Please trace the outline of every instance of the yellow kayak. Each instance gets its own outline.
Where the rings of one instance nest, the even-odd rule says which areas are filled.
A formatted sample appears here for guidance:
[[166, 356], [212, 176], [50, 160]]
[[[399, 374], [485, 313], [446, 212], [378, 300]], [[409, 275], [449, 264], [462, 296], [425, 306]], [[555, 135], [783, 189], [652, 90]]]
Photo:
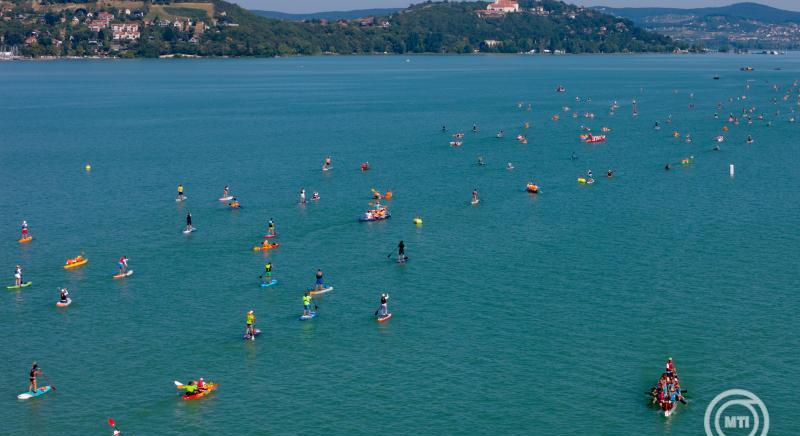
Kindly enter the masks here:
[[88, 259], [79, 256], [79, 257], [73, 259], [69, 259], [65, 265], [62, 267], [65, 269], [71, 269], [75, 268], [80, 267], [88, 263]]

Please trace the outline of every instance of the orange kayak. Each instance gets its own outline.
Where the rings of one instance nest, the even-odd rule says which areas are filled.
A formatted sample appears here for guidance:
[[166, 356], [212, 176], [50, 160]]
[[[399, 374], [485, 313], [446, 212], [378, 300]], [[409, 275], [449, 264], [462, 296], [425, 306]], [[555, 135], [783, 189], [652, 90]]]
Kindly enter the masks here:
[[279, 247], [281, 243], [276, 243], [268, 246], [258, 245], [253, 247], [253, 251], [268, 251]]
[[182, 400], [193, 400], [201, 398], [210, 394], [214, 390], [218, 387], [218, 384], [211, 382], [205, 383], [205, 390], [189, 395], [182, 395]]

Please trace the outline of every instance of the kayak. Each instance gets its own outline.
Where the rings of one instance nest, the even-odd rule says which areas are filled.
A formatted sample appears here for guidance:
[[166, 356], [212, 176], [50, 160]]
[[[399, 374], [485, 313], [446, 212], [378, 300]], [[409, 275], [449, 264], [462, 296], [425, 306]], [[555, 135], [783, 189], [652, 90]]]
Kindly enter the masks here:
[[133, 270], [129, 270], [125, 273], [122, 273], [114, 275], [113, 278], [115, 279], [119, 279], [127, 277], [132, 275], [133, 274]]
[[232, 200], [235, 197], [228, 195], [230, 196], [227, 196], [219, 198], [220, 199], [218, 200], [223, 202]]
[[386, 216], [380, 217], [374, 217], [371, 219], [364, 218], [363, 216], [359, 218], [360, 223], [361, 222], [365, 222], [380, 221], [385, 220], [391, 217], [391, 215], [389, 214], [384, 215]]
[[333, 290], [333, 288], [332, 286], [319, 290], [313, 290], [309, 291], [309, 294], [312, 295], [318, 295], [323, 294], [329, 292]]
[[62, 302], [61, 300], [57, 301], [56, 306], [59, 307], [65, 307], [69, 306], [72, 302], [71, 298], [68, 297], [66, 301], [67, 302]]
[[259, 285], [262, 287], [269, 287], [274, 285], [278, 283], [277, 279], [272, 279], [268, 282], [263, 282]]
[[22, 283], [22, 284], [18, 286], [17, 285], [7, 286], [7, 289], [18, 289], [27, 287], [33, 284], [31, 283], [33, 282], [31, 282]]
[[316, 311], [312, 311], [307, 315], [301, 315], [299, 318], [299, 320], [303, 321], [313, 319], [316, 315], [317, 312]]
[[[261, 334], [263, 332], [259, 329], [254, 329], [254, 335], [252, 336], [257, 336]], [[252, 337], [247, 333], [246, 332], [243, 336], [243, 339], [248, 340], [252, 340]]]
[[185, 234], [189, 234], [193, 232], [197, 231], [197, 229], [193, 227], [189, 230], [183, 230], [182, 233]]
[[21, 238], [17, 241], [22, 244], [24, 244], [28, 243], [33, 239], [32, 236], [27, 236], [29, 237]]
[[52, 386], [45, 386], [37, 389], [35, 392], [31, 391], [26, 392], [18, 395], [18, 399], [22, 399], [23, 400], [44, 395], [52, 390]]
[[378, 317], [377, 320], [380, 323], [382, 323], [386, 321], [392, 317], [392, 313], [388, 313], [387, 315]]
[[262, 245], [258, 245], [253, 247], [253, 251], [268, 251], [279, 247], [281, 245], [278, 243], [274, 244], [272, 244], [267, 247], [265, 247]]
[[193, 400], [201, 398], [210, 394], [214, 390], [218, 387], [218, 384], [211, 382], [207, 382], [209, 383], [205, 383], [205, 390], [189, 395], [184, 394], [182, 397], [183, 400]]
[[71, 269], [79, 267], [84, 265], [88, 262], [88, 258], [85, 258], [81, 260], [80, 261], [68, 263], [63, 266], [64, 269]]

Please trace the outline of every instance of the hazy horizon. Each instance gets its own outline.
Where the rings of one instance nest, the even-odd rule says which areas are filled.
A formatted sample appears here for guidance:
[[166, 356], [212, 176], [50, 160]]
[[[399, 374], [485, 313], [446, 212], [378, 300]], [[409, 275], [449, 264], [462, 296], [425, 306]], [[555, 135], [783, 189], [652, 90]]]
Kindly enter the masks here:
[[[420, 3], [424, 1], [386, 0], [296, 0], [291, 3], [275, 0], [236, 0], [234, 2], [248, 9], [255, 9], [275, 11], [289, 13], [306, 13], [381, 8], [402, 8], [414, 3]], [[741, 3], [741, 1], [713, 0], [584, 0], [580, 1], [568, 1], [566, 2], [588, 6], [631, 7], [660, 7], [693, 8], [723, 6], [735, 3]], [[765, 0], [754, 2], [786, 10], [800, 11], [800, 0]]]

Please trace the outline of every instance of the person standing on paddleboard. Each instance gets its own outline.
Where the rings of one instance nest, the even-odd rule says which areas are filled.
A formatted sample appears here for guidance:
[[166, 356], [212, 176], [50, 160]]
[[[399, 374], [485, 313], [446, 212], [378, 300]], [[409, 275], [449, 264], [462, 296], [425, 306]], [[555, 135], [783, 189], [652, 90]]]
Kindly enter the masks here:
[[66, 303], [68, 299], [69, 295], [68, 290], [65, 288], [61, 288], [60, 293], [60, 300], [58, 300], [62, 303]]
[[378, 312], [379, 317], [384, 317], [388, 315], [388, 306], [387, 301], [388, 303], [389, 294], [387, 293], [382, 293], [381, 296], [380, 302], [380, 306]]
[[177, 194], [177, 199], [182, 200], [184, 199], [184, 192], [183, 194], [184, 189], [182, 184], [179, 184], [177, 188], [178, 193]]
[[221, 198], [226, 198], [230, 196], [230, 190], [228, 185], [226, 185], [223, 190], [223, 197]]
[[306, 202], [306, 196], [305, 189], [303, 188], [301, 188], [300, 193], [300, 204], [305, 204]]
[[15, 286], [21, 286], [22, 282], [22, 269], [21, 265], [16, 265], [15, 270], [14, 276], [15, 280]]
[[21, 237], [22, 239], [26, 239], [28, 236], [28, 225], [26, 220], [23, 220], [21, 227]]
[[28, 388], [30, 392], [36, 392], [38, 388], [37, 376], [42, 374], [37, 362], [33, 362], [32, 366], [29, 373], [29, 388]]
[[311, 312], [311, 305], [313, 301], [313, 299], [310, 293], [311, 292], [306, 291], [303, 297], [304, 312], [303, 313], [304, 316], [309, 316]]
[[268, 222], [267, 234], [273, 236], [275, 236], [276, 232], [275, 225], [273, 219], [274, 218], [270, 218]]
[[190, 212], [188, 212], [186, 218], [186, 231], [191, 231], [193, 227], [192, 226], [192, 216]]
[[264, 281], [264, 283], [270, 283], [272, 278], [272, 266], [271, 262], [269, 262], [265, 264]]
[[406, 260], [405, 253], [405, 247], [404, 242], [405, 241], [401, 240], [398, 245], [398, 262], [403, 262]]
[[122, 256], [118, 261], [119, 273], [120, 275], [124, 275], [127, 271], [128, 265], [128, 259], [126, 256]]
[[320, 290], [324, 289], [323, 273], [322, 273], [321, 269], [318, 269], [316, 273], [315, 290]]
[[472, 193], [472, 198], [471, 202], [474, 204], [475, 204], [479, 201], [478, 197], [478, 193], [477, 188], [475, 188]]
[[253, 310], [251, 310], [247, 313], [246, 320], [246, 336], [248, 339], [255, 340], [255, 336], [254, 323], [256, 319]]

